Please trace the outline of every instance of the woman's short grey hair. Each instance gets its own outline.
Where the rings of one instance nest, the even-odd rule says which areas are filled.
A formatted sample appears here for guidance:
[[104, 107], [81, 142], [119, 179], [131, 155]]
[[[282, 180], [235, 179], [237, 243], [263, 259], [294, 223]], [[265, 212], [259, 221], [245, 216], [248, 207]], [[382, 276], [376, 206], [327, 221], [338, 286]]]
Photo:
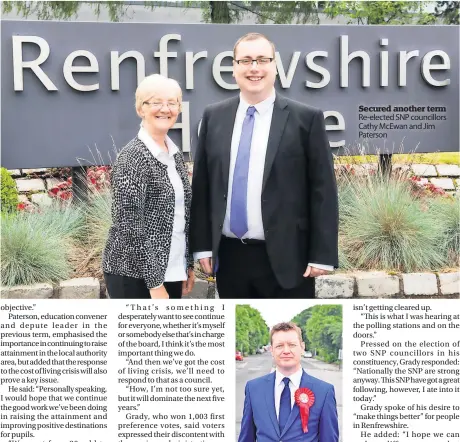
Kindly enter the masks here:
[[163, 76], [159, 74], [153, 74], [146, 77], [141, 81], [136, 90], [135, 97], [135, 108], [137, 113], [139, 114], [140, 109], [144, 101], [147, 101], [164, 87], [164, 85], [173, 85], [177, 90], [177, 99], [180, 105], [181, 110], [182, 98], [182, 92], [181, 88], [179, 84], [176, 80]]

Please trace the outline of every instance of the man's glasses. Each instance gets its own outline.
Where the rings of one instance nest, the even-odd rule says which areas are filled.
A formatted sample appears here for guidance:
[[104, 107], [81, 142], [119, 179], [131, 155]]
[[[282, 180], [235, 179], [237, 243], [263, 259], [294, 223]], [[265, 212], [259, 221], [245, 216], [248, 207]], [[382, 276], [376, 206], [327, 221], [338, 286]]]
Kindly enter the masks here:
[[175, 110], [179, 109], [180, 104], [177, 102], [168, 102], [166, 103], [158, 101], [148, 102], [150, 101], [144, 101], [143, 104], [147, 105], [151, 108], [160, 110], [163, 106], [167, 106], [170, 110]]
[[262, 58], [252, 59], [246, 58], [238, 60], [234, 59], [235, 62], [240, 65], [246, 66], [253, 65], [254, 61], [257, 65], [266, 65], [270, 63], [274, 60], [274, 58], [264, 57], [260, 57]]

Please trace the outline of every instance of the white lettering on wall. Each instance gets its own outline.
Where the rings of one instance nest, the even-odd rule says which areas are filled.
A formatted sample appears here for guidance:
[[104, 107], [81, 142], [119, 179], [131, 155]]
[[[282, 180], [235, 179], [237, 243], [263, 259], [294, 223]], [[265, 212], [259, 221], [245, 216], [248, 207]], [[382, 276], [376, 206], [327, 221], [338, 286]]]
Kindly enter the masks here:
[[[57, 91], [58, 89], [45, 73], [39, 66], [47, 59], [50, 53], [50, 48], [46, 40], [40, 37], [34, 36], [16, 36], [12, 36], [13, 58], [14, 86], [14, 91], [23, 91], [23, 70], [28, 68], [32, 70], [48, 91]], [[40, 54], [35, 60], [29, 61], [24, 61], [22, 52], [23, 44], [26, 43], [34, 43], [40, 47]]]
[[128, 51], [120, 55], [118, 51], [111, 51], [111, 89], [116, 91], [120, 90], [119, 73], [119, 65], [125, 60], [129, 58], [134, 58], [136, 61], [137, 85], [145, 78], [145, 60], [143, 56], [140, 52], [136, 51]]
[[348, 55], [348, 36], [342, 35], [340, 38], [340, 80], [341, 78], [340, 87], [349, 87], [348, 79], [349, 69], [349, 65], [350, 61], [356, 58], [362, 58], [362, 80], [361, 85], [364, 87], [370, 87], [370, 58], [366, 51], [355, 51]]
[[230, 56], [233, 60], [233, 51], [225, 51], [218, 54], [214, 59], [212, 69], [213, 77], [217, 84], [224, 89], [231, 90], [235, 90], [240, 89], [236, 83], [228, 83], [224, 81], [221, 75], [222, 72], [233, 72], [233, 66], [222, 66], [221, 64], [223, 59]]
[[[426, 82], [433, 86], [440, 87], [445, 86], [450, 84], [450, 79], [448, 78], [444, 80], [439, 81], [434, 79], [431, 74], [430, 70], [446, 70], [450, 69], [450, 59], [447, 53], [441, 50], [434, 50], [425, 54], [422, 60], [421, 71], [422, 75]], [[437, 56], [442, 59], [442, 64], [431, 64], [432, 58]]]
[[192, 52], [186, 52], [186, 89], [194, 89], [194, 64], [198, 59], [203, 58], [207, 58], [208, 52], [206, 51], [202, 51], [195, 54]]
[[[95, 73], [99, 72], [99, 67], [98, 62], [95, 56], [91, 52], [84, 50], [78, 50], [74, 51], [68, 55], [64, 62], [63, 69], [63, 73], [65, 78], [67, 82], [72, 88], [76, 90], [85, 92], [97, 90], [99, 89], [99, 83], [95, 83], [90, 85], [83, 85], [79, 83], [74, 79], [73, 74], [74, 72], [83, 73]], [[76, 57], [85, 57], [89, 62], [89, 66], [74, 66], [73, 63]]]
[[317, 83], [312, 82], [307, 80], [306, 83], [306, 87], [315, 89], [319, 89], [324, 87], [328, 85], [330, 81], [330, 72], [325, 68], [315, 63], [314, 60], [316, 57], [320, 57], [327, 58], [329, 53], [326, 51], [314, 51], [309, 53], [308, 53], [305, 59], [305, 63], [308, 68], [313, 71], [321, 75], [322, 77], [321, 81]]
[[398, 86], [406, 86], [407, 84], [407, 61], [411, 59], [412, 58], [419, 56], [419, 50], [409, 51], [411, 52], [404, 51], [400, 51], [399, 54], [399, 59], [398, 82]]
[[[329, 118], [335, 119], [336, 123], [334, 124], [325, 125], [326, 131], [344, 131], [346, 127], [345, 120], [343, 116], [340, 112], [336, 111], [325, 111], [323, 113], [325, 121]], [[335, 148], [341, 147], [345, 145], [345, 140], [335, 141], [329, 141], [330, 147]]]
[[[24, 70], [29, 68], [49, 92], [59, 90], [42, 67], [50, 55], [50, 46], [44, 38], [36, 36], [24, 36], [14, 35], [12, 39], [14, 91], [24, 91]], [[63, 73], [66, 81], [73, 89], [84, 92], [99, 90], [99, 82], [88, 85], [78, 83], [74, 77], [74, 73], [99, 73], [99, 65], [96, 56], [87, 50], [80, 50], [70, 53], [65, 59], [63, 65]], [[356, 58], [360, 58], [361, 68], [360, 86], [370, 87], [371, 58], [367, 51], [360, 50], [349, 53], [349, 36], [343, 34], [340, 38], [339, 61], [339, 79], [340, 87], [345, 88], [349, 87], [349, 64]], [[447, 72], [443, 79], [433, 78], [433, 71], [448, 71], [451, 67], [451, 61], [448, 54], [442, 50], [433, 50], [426, 53], [420, 63], [421, 76], [426, 84], [437, 87], [448, 86], [451, 82]], [[110, 66], [111, 90], [116, 91], [120, 90], [120, 64], [129, 57], [135, 59], [137, 80], [138, 85], [146, 75], [146, 62], [143, 54], [138, 51], [131, 50], [121, 54], [117, 51], [110, 51]], [[321, 79], [317, 82], [305, 80], [306, 88], [319, 89], [326, 87], [331, 81], [331, 74], [328, 69], [318, 64], [317, 59], [323, 58], [326, 63], [329, 57], [329, 52], [317, 50], [305, 54], [305, 64], [307, 69], [319, 75]], [[233, 57], [232, 51], [225, 51], [217, 54], [212, 62], [212, 73], [214, 81], [222, 88], [228, 90], [238, 90], [238, 86], [234, 81], [226, 82], [221, 74], [232, 72], [234, 67], [224, 63], [224, 59]], [[301, 52], [295, 51], [291, 53], [289, 64], [285, 70], [279, 51], [274, 55], [281, 87], [287, 89], [292, 86]], [[159, 59], [159, 70], [161, 75], [168, 76], [168, 58], [178, 58], [178, 52], [167, 51], [170, 40], [181, 41], [181, 34], [166, 34], [161, 37], [158, 44], [159, 50], [152, 54]], [[185, 52], [185, 89], [194, 90], [194, 66], [197, 61], [208, 57], [208, 50], [195, 53], [191, 51]], [[398, 59], [398, 86], [402, 87], [407, 86], [407, 65], [410, 59], [421, 56], [419, 50], [396, 52]], [[379, 54], [379, 85], [386, 88], [389, 84], [389, 61], [391, 55], [388, 50], [381, 50]], [[38, 46], [39, 54], [34, 60], [24, 61], [24, 53], [27, 44]], [[78, 57], [85, 57], [89, 65], [74, 65], [74, 60]], [[386, 49], [389, 43], [388, 38], [381, 38], [379, 42], [381, 48]], [[432, 63], [435, 57], [440, 59], [440, 63]]]
[[182, 104], [181, 118], [181, 122], [179, 123], [176, 122], [172, 128], [173, 129], [181, 129], [182, 143], [182, 152], [190, 152], [190, 109], [189, 102], [183, 101]]
[[158, 57], [160, 61], [160, 74], [168, 78], [168, 58], [177, 58], [177, 52], [168, 52], [167, 50], [168, 42], [171, 40], [176, 40], [181, 41], [181, 34], [167, 34], [160, 38], [159, 47], [159, 51], [154, 53], [154, 57]]
[[275, 52], [275, 57], [276, 65], [280, 81], [281, 86], [285, 89], [290, 87], [292, 82], [301, 52], [296, 50], [292, 56], [290, 61], [287, 75], [286, 75], [279, 52]]
[[[381, 51], [380, 56], [380, 86], [384, 87], [388, 86], [388, 67], [389, 69], [388, 61], [388, 51]], [[387, 46], [388, 44], [388, 39], [383, 37], [380, 41], [380, 45], [383, 46]]]

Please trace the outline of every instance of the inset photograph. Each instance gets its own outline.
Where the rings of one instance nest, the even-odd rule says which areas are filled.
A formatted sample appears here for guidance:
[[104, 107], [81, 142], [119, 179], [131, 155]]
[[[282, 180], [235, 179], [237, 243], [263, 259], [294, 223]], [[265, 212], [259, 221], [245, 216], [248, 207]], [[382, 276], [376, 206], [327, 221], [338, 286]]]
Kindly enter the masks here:
[[305, 303], [289, 303], [267, 302], [263, 304], [255, 303], [236, 306], [236, 348], [235, 352], [236, 366], [236, 441], [241, 442], [251, 442], [269, 440], [283, 440], [337, 442], [341, 441], [342, 409], [342, 305], [317, 305], [305, 308]]

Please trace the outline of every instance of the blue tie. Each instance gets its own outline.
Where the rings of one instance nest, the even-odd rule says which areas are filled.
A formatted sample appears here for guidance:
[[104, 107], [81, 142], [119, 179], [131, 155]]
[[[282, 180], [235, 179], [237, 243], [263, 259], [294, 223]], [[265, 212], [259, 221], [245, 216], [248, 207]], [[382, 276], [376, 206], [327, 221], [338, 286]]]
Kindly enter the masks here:
[[238, 238], [242, 238], [244, 234], [248, 231], [247, 208], [248, 171], [249, 167], [250, 152], [255, 116], [254, 118], [255, 106], [249, 106], [243, 124], [233, 176], [232, 191], [230, 214], [230, 229]]
[[281, 395], [280, 401], [279, 416], [279, 421], [280, 433], [282, 433], [285, 426], [288, 420], [288, 418], [291, 412], [291, 394], [289, 386], [290, 379], [286, 377], [282, 379], [285, 385]]

